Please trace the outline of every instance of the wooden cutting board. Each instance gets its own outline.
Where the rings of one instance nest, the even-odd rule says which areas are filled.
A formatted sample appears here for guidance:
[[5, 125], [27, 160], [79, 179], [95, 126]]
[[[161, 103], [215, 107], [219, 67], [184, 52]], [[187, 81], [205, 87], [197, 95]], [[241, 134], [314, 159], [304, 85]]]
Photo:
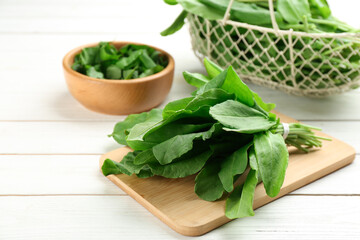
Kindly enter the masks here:
[[[168, 179], [157, 176], [145, 179], [140, 179], [135, 176], [128, 176], [124, 174], [118, 175], [109, 175], [108, 178], [162, 221], [178, 233], [189, 236], [198, 236], [210, 231], [230, 221], [224, 214], [225, 208], [225, 199], [214, 202], [209, 202], [199, 199], [194, 192], [194, 176], [178, 179]], [[324, 141], [322, 148], [306, 154], [290, 148], [290, 158], [284, 183], [279, 194], [276, 198], [270, 198], [266, 194], [262, 183], [256, 187], [254, 201], [254, 209], [258, 208], [318, 179], [351, 163], [355, 158], [355, 152], [354, 148], [343, 142], [333, 138], [333, 141]], [[100, 168], [104, 160], [108, 158], [119, 162], [132, 149], [124, 147], [110, 152], [101, 156], [100, 163]], [[295, 122], [296, 120], [281, 114], [277, 113], [282, 122]], [[317, 133], [318, 135], [330, 137], [323, 133]]]

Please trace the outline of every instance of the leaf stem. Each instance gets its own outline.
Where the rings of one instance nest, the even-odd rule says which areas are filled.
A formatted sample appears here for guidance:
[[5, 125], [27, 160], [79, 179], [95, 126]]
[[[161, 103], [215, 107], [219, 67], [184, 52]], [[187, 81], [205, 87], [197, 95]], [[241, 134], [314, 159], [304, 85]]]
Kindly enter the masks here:
[[[293, 146], [304, 152], [309, 152], [309, 148], [317, 147], [321, 147], [322, 145], [322, 141], [320, 140], [324, 140], [331, 141], [331, 139], [326, 137], [317, 136], [313, 131], [314, 130], [320, 131], [321, 129], [320, 128], [304, 124], [298, 123], [290, 123], [289, 126], [289, 132], [288, 136], [285, 140], [285, 144]], [[273, 133], [284, 134], [284, 129], [281, 123], [276, 128], [271, 131], [275, 132]]]

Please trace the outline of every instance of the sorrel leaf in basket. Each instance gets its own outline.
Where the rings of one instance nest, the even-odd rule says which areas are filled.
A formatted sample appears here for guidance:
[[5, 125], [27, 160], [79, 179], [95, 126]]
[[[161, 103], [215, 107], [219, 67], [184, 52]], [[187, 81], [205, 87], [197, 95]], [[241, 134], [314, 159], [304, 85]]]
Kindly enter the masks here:
[[310, 0], [309, 3], [310, 3], [310, 7], [312, 14], [314, 17], [318, 17], [320, 16], [326, 19], [327, 18], [331, 15], [331, 11], [328, 5], [326, 0]]
[[310, 7], [308, 1], [309, 0], [277, 0], [276, 5], [277, 3], [277, 9], [278, 11], [284, 19], [286, 21], [291, 24], [298, 24], [304, 21], [304, 17], [310, 17], [311, 13], [310, 12]]
[[176, 19], [173, 23], [173, 24], [163, 31], [161, 33], [162, 36], [165, 36], [170, 35], [181, 29], [185, 23], [185, 19], [187, 16], [188, 12], [184, 10], [183, 10], [179, 16]]
[[[359, 33], [359, 30], [354, 28], [332, 16], [326, 0], [279, 0], [274, 3], [275, 20], [281, 30], [295, 30], [284, 35], [279, 35], [270, 29], [266, 32], [256, 27], [273, 28], [270, 14], [268, 1], [262, 0], [251, 1], [247, 0], [234, 0], [228, 19], [234, 21], [223, 26], [223, 19], [230, 0], [189, 0], [183, 1], [179, 0], [178, 2], [188, 14], [190, 29], [194, 43], [194, 50], [200, 54], [211, 58], [223, 68], [231, 64], [237, 72], [252, 79], [262, 79], [256, 81], [267, 81], [269, 86], [277, 86], [287, 91], [292, 91], [297, 94], [316, 96], [341, 92], [340, 86], [347, 85], [345, 89], [358, 87], [358, 81], [360, 77], [360, 47], [358, 36], [354, 37], [349, 35], [336, 37], [326, 35], [326, 33]], [[185, 78], [189, 83], [198, 87], [201, 82], [198, 78]], [[255, 25], [250, 28], [237, 26], [237, 22]], [[315, 37], [305, 35], [301, 33], [322, 34]], [[171, 32], [176, 32], [179, 27], [174, 27]], [[209, 77], [214, 77], [209, 70]], [[297, 31], [296, 35], [291, 34]]]
[[[325, 0], [280, 0], [276, 2], [274, 12], [276, 20], [281, 29], [289, 29], [291, 28], [297, 31], [303, 31], [307, 30], [315, 32], [340, 32], [348, 31], [353, 32], [358, 30], [332, 17], [330, 8]], [[236, 0], [238, 1], [234, 1], [230, 13], [230, 19], [235, 21], [266, 27], [271, 27], [272, 25], [270, 14], [266, 0], [260, 1]], [[179, 0], [176, 2], [182, 6], [185, 11], [209, 20], [218, 20], [223, 19], [226, 10], [231, 0]], [[321, 28], [324, 26], [333, 26], [335, 29], [327, 29], [327, 31]], [[304, 22], [304, 16], [306, 17], [308, 22]], [[307, 28], [309, 23], [312, 24], [308, 30]], [[170, 5], [176, 5], [175, 1]], [[183, 12], [179, 15], [183, 15]]]
[[214, 20], [220, 19], [224, 16], [223, 15], [222, 11], [216, 8], [211, 7], [213, 6], [206, 5], [196, 0], [179, 0], [177, 1], [184, 9], [184, 10], [191, 13], [196, 14], [207, 19]]
[[[144, 178], [156, 175], [168, 178], [180, 178], [195, 174], [195, 193], [201, 198], [208, 201], [214, 201], [222, 197], [227, 198], [226, 205], [226, 216], [230, 218], [253, 216], [253, 202], [256, 185], [262, 179], [266, 192], [269, 196], [274, 197], [278, 194], [283, 183], [289, 155], [285, 144], [294, 146], [305, 151], [312, 147], [320, 147], [322, 138], [314, 135], [311, 127], [298, 123], [290, 124], [290, 130], [287, 140], [283, 139], [283, 127], [276, 115], [265, 110], [261, 106], [268, 106], [258, 95], [249, 89], [247, 85], [243, 83], [231, 67], [217, 72], [212, 70], [221, 68], [211, 63], [212, 68], [207, 68], [214, 77], [204, 83], [193, 96], [168, 103], [163, 110], [153, 110], [147, 113], [136, 114], [128, 116], [124, 121], [117, 123], [111, 136], [119, 143], [132, 147], [135, 151], [128, 153], [120, 163], [107, 159], [102, 166], [103, 175], [123, 173], [129, 175], [135, 174], [137, 177]], [[236, 85], [237, 89], [229, 88]], [[191, 76], [200, 76], [195, 73]]]
[[[266, 8], [253, 4], [244, 3], [240, 1], [234, 1], [230, 13], [230, 17], [232, 20], [249, 23], [250, 24], [267, 26], [271, 26], [271, 22], [270, 11]], [[202, 3], [206, 5], [220, 10], [222, 14], [222, 19], [229, 4], [230, 0], [198, 0]], [[275, 16], [278, 22], [283, 22], [281, 17], [276, 11]], [[192, 12], [190, 13], [197, 14]]]

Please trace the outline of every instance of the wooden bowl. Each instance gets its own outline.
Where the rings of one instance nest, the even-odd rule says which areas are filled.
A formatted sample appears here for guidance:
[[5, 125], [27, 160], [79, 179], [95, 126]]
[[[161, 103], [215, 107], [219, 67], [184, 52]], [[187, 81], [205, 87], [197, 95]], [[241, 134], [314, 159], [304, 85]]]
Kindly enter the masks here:
[[[98, 43], [81, 46], [72, 50], [66, 54], [63, 60], [63, 66], [66, 82], [69, 90], [73, 97], [79, 101], [82, 105], [91, 110], [102, 113], [116, 115], [122, 115], [142, 112], [147, 111], [159, 105], [165, 99], [169, 92], [172, 84], [174, 72], [174, 60], [170, 54], [156, 47], [150, 46], [167, 56], [168, 60], [168, 65], [160, 72], [153, 75], [142, 78], [127, 80], [119, 80], [101, 79], [93, 78], [75, 71], [71, 67], [74, 61], [74, 58], [83, 48], [96, 46]], [[111, 42], [117, 49], [127, 44], [144, 45], [139, 43], [127, 42]]]

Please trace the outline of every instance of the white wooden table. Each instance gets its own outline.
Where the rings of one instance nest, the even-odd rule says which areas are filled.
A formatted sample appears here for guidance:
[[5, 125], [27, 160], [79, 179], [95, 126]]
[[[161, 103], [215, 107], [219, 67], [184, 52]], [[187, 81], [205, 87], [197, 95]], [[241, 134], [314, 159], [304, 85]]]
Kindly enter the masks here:
[[[62, 73], [61, 60], [65, 53], [76, 46], [90, 42], [118, 40], [130, 40], [156, 45], [168, 51], [174, 56], [176, 63], [175, 83], [166, 102], [187, 96], [193, 89], [184, 82], [181, 73], [185, 70], [196, 72], [203, 71], [203, 67], [192, 53], [189, 36], [186, 29], [170, 37], [160, 37], [159, 32], [169, 25], [179, 12], [181, 8], [165, 5], [162, 1], [90, 0], [63, 0], [59, 1], [39, 0], [0, 0], [0, 234], [1, 239], [188, 239], [173, 231], [109, 181], [98, 170], [98, 160], [100, 155], [119, 146], [106, 135], [112, 132], [113, 125], [125, 117], [102, 115], [88, 111], [72, 98], [67, 90]], [[257, 210], [254, 217], [233, 221], [201, 237], [203, 239], [360, 239], [360, 159], [358, 155], [354, 163], [338, 171]], [[360, 89], [343, 95], [321, 99], [311, 99], [296, 97], [249, 84], [266, 100], [275, 102], [279, 111], [307, 123], [322, 127], [324, 131], [354, 146], [360, 154]], [[334, 1], [330, 1], [337, 16], [360, 27], [358, 10], [360, 5], [356, 0]]]

